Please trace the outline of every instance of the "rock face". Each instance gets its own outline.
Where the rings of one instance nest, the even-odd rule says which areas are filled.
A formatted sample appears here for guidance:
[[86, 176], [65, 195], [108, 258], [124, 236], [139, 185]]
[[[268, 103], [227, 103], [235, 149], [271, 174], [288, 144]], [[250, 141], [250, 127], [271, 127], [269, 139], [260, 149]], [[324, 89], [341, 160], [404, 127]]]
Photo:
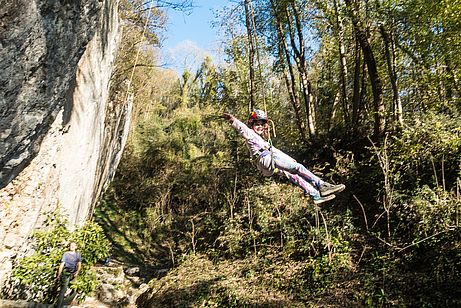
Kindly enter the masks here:
[[131, 110], [131, 103], [110, 103], [109, 98], [109, 82], [120, 36], [116, 0], [13, 0], [2, 2], [0, 9], [0, 288], [9, 274], [15, 257], [27, 251], [29, 237], [35, 228], [40, 228], [47, 213], [59, 207], [62, 213], [67, 216], [71, 225], [82, 224], [91, 214], [98, 197], [115, 172], [127, 135]]

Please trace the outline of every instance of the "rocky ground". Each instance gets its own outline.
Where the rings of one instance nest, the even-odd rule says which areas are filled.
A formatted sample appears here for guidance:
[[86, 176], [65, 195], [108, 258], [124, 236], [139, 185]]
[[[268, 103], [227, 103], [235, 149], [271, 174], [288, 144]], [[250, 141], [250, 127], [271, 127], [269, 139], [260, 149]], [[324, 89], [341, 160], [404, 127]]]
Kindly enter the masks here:
[[[94, 268], [101, 284], [97, 288], [92, 296], [88, 296], [84, 302], [79, 304], [74, 303], [66, 307], [83, 308], [116, 308], [120, 307], [132, 308], [136, 307], [135, 301], [139, 295], [146, 291], [147, 287], [147, 281], [140, 277], [140, 271], [139, 267], [129, 267], [122, 263], [114, 260], [104, 265], [98, 265]], [[53, 305], [39, 303], [22, 300], [13, 301], [13, 300], [0, 300], [0, 308], [53, 308]]]
[[100, 265], [95, 268], [100, 284], [92, 296], [87, 298], [83, 303], [72, 305], [72, 307], [90, 308], [102, 308], [125, 307], [129, 308], [136, 307], [135, 301], [139, 295], [147, 289], [147, 281], [140, 277], [140, 271], [139, 267], [128, 267], [124, 264], [115, 260], [114, 260], [105, 265]]
[[139, 267], [127, 267], [121, 263], [116, 261], [112, 261], [105, 265], [96, 267], [96, 272], [100, 282], [100, 284], [92, 297], [88, 297], [85, 301], [78, 306], [83, 308], [104, 307], [136, 307], [135, 301], [138, 296], [147, 289], [147, 283], [144, 279], [140, 277], [140, 271]]

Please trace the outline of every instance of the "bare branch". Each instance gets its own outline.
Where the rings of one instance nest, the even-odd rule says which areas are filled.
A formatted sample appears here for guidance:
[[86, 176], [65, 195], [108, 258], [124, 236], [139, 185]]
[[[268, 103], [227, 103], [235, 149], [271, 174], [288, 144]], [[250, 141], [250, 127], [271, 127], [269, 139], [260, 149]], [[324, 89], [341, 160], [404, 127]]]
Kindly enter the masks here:
[[368, 225], [366, 213], [364, 208], [362, 204], [359, 200], [355, 195], [353, 195], [354, 199], [358, 202], [361, 207], [363, 214], [364, 218], [367, 231], [369, 230]]

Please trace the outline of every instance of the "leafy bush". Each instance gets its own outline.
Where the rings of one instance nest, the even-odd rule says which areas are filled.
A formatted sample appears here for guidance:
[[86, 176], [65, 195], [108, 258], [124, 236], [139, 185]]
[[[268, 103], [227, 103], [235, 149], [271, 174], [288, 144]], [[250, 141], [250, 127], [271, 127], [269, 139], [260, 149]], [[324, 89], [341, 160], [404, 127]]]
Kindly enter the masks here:
[[461, 150], [461, 134], [459, 117], [428, 113], [421, 117], [416, 118], [414, 124], [405, 127], [400, 134], [393, 137], [390, 154], [390, 159], [396, 170], [401, 177], [400, 186], [401, 190], [406, 189], [410, 190], [424, 185], [439, 186], [450, 188], [456, 186], [456, 178], [460, 176], [460, 172], [461, 162], [460, 158]]
[[98, 260], [101, 260], [108, 256], [110, 244], [104, 235], [101, 227], [95, 223], [90, 221], [72, 231], [67, 228], [67, 221], [59, 216], [58, 211], [48, 215], [45, 225], [45, 228], [34, 233], [32, 237], [34, 241], [34, 250], [32, 254], [21, 259], [13, 271], [13, 278], [25, 290], [31, 291], [28, 299], [41, 301], [52, 302], [56, 299], [59, 291], [59, 283], [56, 277], [57, 269], [60, 263], [63, 253], [68, 250], [68, 242], [75, 241], [82, 256], [82, 268], [75, 282], [71, 283], [70, 288], [78, 292], [77, 300], [81, 301], [97, 287], [97, 279], [95, 274], [91, 268]]

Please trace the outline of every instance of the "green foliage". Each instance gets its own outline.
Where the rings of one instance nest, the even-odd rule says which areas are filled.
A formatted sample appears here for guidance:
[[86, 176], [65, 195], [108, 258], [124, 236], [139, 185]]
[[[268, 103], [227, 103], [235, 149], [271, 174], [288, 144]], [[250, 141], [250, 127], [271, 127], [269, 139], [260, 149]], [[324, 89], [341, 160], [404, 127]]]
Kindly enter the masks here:
[[289, 287], [293, 293], [298, 294], [301, 299], [308, 300], [309, 298], [322, 296], [341, 275], [342, 273], [350, 271], [350, 257], [344, 254], [338, 254], [332, 258], [325, 255], [318, 258], [311, 258], [306, 261], [304, 267], [290, 282]]
[[[128, 144], [119, 170], [120, 180], [115, 179], [112, 190], [108, 191], [104, 204], [105, 216], [111, 208], [120, 206], [129, 213], [123, 220], [129, 225], [139, 226], [139, 243], [138, 248], [147, 249], [144, 254], [148, 256], [154, 254], [156, 259], [169, 259], [174, 262], [171, 252], [180, 254], [192, 248], [195, 241], [201, 241], [201, 232], [206, 232], [203, 224], [208, 223], [208, 217], [201, 211], [212, 211], [220, 205], [219, 188], [226, 179], [221, 169], [225, 168], [229, 158], [222, 150], [228, 147], [224, 133], [218, 127], [223, 122], [217, 121], [216, 112], [213, 108], [179, 107], [163, 115], [163, 105], [157, 104], [138, 123], [134, 132], [132, 142]], [[153, 248], [142, 243], [157, 243]], [[192, 224], [197, 228], [191, 233]]]
[[[136, 68], [133, 87], [136, 91], [133, 129], [116, 177], [99, 208], [98, 219], [108, 233], [120, 257], [132, 262], [172, 268], [166, 276], [150, 283], [151, 290], [143, 295], [140, 304], [162, 306], [302, 306], [308, 304], [323, 306], [447, 306], [459, 304], [460, 248], [459, 216], [460, 166], [459, 75], [459, 1], [401, 0], [353, 2], [375, 59], [382, 86], [388, 137], [371, 143], [368, 135], [373, 129], [375, 108], [372, 93], [375, 80], [370, 80], [363, 48], [357, 41], [350, 13], [344, 2], [263, 1], [253, 0], [260, 63], [254, 65], [257, 108], [268, 110], [270, 118], [277, 124], [277, 137], [272, 136], [275, 145], [308, 165], [329, 181], [346, 183], [347, 189], [330, 204], [318, 208], [304, 198], [299, 189], [278, 179], [262, 178], [251, 164], [244, 144], [231, 128], [218, 117], [221, 112], [228, 111], [244, 120], [249, 108], [249, 67], [247, 34], [238, 31], [244, 16], [238, 6], [222, 12], [224, 30], [230, 37], [225, 46], [226, 65], [218, 68], [207, 58], [196, 72], [188, 70], [179, 76], [167, 70]], [[303, 98], [299, 67], [291, 57], [293, 74], [288, 74], [288, 62], [279, 56], [279, 43], [287, 43], [288, 57], [295, 55], [295, 45], [288, 32], [297, 26], [285, 13], [296, 14], [297, 5], [303, 34], [314, 33], [312, 46], [305, 58], [310, 89], [316, 114], [318, 135], [301, 142], [298, 122], [286, 84], [290, 80], [300, 103], [301, 119], [309, 116]], [[156, 63], [155, 56], [148, 48], [140, 57], [147, 63]], [[282, 19], [285, 42], [281, 42], [277, 32], [276, 17]], [[132, 62], [122, 60], [116, 79], [123, 80], [123, 68]], [[397, 122], [397, 94], [402, 104], [403, 118]], [[132, 38], [123, 42], [137, 41], [140, 33], [124, 33]], [[274, 12], [272, 2], [288, 8]], [[129, 50], [121, 59], [132, 59], [133, 50]], [[384, 42], [386, 33], [390, 41]]]
[[459, 117], [452, 115], [447, 115], [430, 113], [426, 113], [424, 116], [415, 118], [414, 124], [403, 129], [401, 135], [394, 136], [394, 141], [391, 147], [391, 162], [399, 173], [402, 178], [402, 184], [412, 189], [420, 183], [426, 183], [432, 186], [442, 186], [448, 188], [453, 187], [459, 174], [461, 159], [460, 161], [461, 145], [460, 122]]
[[67, 221], [61, 218], [57, 211], [48, 215], [44, 228], [34, 233], [32, 237], [34, 241], [34, 250], [32, 254], [21, 259], [13, 271], [13, 279], [16, 281], [24, 288], [32, 291], [32, 300], [44, 300], [47, 302], [53, 302], [58, 294], [59, 290], [59, 285], [56, 275], [63, 253], [68, 250], [68, 242], [75, 241], [78, 247], [77, 251], [81, 253], [82, 257], [82, 268], [75, 282], [72, 283], [70, 287], [78, 292], [77, 300], [82, 300], [94, 291], [98, 282], [95, 274], [91, 268], [96, 262], [108, 256], [110, 244], [103, 234], [100, 226], [90, 221], [72, 231], [67, 228]]
[[[404, 206], [398, 214], [398, 218], [406, 222], [405, 227], [407, 229], [411, 228], [412, 233], [415, 241], [422, 239], [447, 230], [453, 228], [457, 225], [458, 206], [459, 208], [458, 200], [446, 192], [441, 190], [435, 191], [426, 186], [417, 191], [410, 202]], [[411, 222], [419, 222], [416, 224]]]
[[[456, 81], [459, 77], [459, 59], [457, 55], [460, 51], [459, 25], [460, 1], [444, 1], [412, 0], [410, 1], [395, 1], [395, 13], [399, 22], [397, 25], [402, 44], [407, 48], [401, 48], [411, 56], [419, 75], [417, 78], [404, 79], [411, 89], [419, 86], [420, 90], [417, 95], [419, 99], [414, 103], [418, 107], [454, 108], [453, 102], [460, 100], [453, 94], [458, 91]], [[417, 82], [410, 85], [413, 81]]]
[[[354, 228], [350, 217], [346, 215], [337, 215], [323, 211], [303, 199], [302, 195], [297, 189], [285, 184], [279, 185], [274, 184], [267, 186], [253, 186], [241, 192], [243, 196], [245, 206], [234, 209], [234, 217], [227, 220], [221, 233], [217, 240], [221, 252], [230, 257], [263, 256], [277, 251], [288, 259], [303, 259], [309, 257], [313, 258], [341, 254], [347, 254], [351, 251], [347, 239], [348, 235]], [[285, 192], [291, 190], [291, 195]]]
[[[421, 279], [427, 286], [438, 290], [438, 296], [424, 298], [423, 303], [435, 303], [444, 295], [456, 301], [433, 277], [443, 277], [456, 284], [460, 256], [457, 223], [458, 203], [453, 194], [459, 174], [459, 132], [456, 118], [437, 114], [422, 117], [393, 136], [386, 145], [377, 145], [376, 151], [363, 147], [332, 152], [323, 147], [308, 155], [323, 163], [325, 178], [348, 179], [348, 190], [358, 198], [353, 198], [346, 192], [337, 198], [332, 207], [316, 207], [303, 197], [300, 189], [279, 180], [260, 177], [247, 157], [245, 147], [231, 129], [217, 117], [220, 109], [211, 103], [197, 106], [194, 98], [185, 106], [158, 101], [150, 106], [150, 111], [139, 117], [116, 177], [101, 206], [98, 220], [108, 232], [116, 228], [119, 232], [111, 235], [120, 257], [142, 264], [151, 262], [152, 266], [187, 268], [197, 255], [204, 255], [217, 265], [256, 262], [241, 268], [240, 281], [252, 282], [255, 288], [269, 288], [296, 302], [320, 301], [338, 297], [352, 305], [422, 304], [416, 299], [422, 295], [407, 288], [399, 287], [402, 280], [406, 282]], [[254, 301], [248, 299], [253, 291], [245, 290], [237, 294], [228, 286], [218, 285], [213, 278], [197, 278], [196, 283], [170, 286], [157, 294], [154, 286], [151, 295], [159, 306], [183, 303], [193, 293], [194, 305], [227, 306], [251, 305]], [[434, 269], [430, 271], [414, 267], [433, 250], [440, 251], [427, 266]], [[298, 155], [297, 141], [288, 133], [281, 143]], [[376, 156], [377, 152], [390, 164], [384, 170]], [[392, 186], [385, 186], [384, 172], [390, 177]], [[328, 156], [337, 160], [335, 165], [324, 161]], [[233, 273], [218, 279], [227, 281], [235, 277]], [[407, 258], [398, 258], [399, 251], [407, 254]], [[382, 283], [383, 277], [397, 288]], [[174, 274], [169, 275], [163, 281], [174, 280]], [[285, 117], [284, 112], [273, 112], [276, 116]], [[238, 112], [245, 115], [243, 106]], [[434, 176], [434, 165], [438, 181]]]
[[[369, 263], [361, 269], [365, 275], [363, 281], [366, 282], [364, 293], [360, 295], [368, 306], [385, 305], [428, 305], [460, 301], [451, 286], [459, 286], [459, 273], [460, 251], [459, 242], [459, 187], [460, 155], [459, 120], [448, 115], [436, 115], [427, 113], [425, 117], [415, 119], [415, 126], [404, 127], [400, 134], [395, 134], [392, 139], [373, 150], [373, 158], [361, 167], [364, 171], [352, 177], [361, 187], [357, 192], [365, 218], [369, 218], [366, 227], [374, 237], [380, 240], [381, 245], [374, 245], [376, 251], [369, 259]], [[401, 281], [419, 281], [411, 289], [402, 286]], [[368, 199], [373, 194], [378, 202], [374, 203]], [[414, 289], [422, 290], [416, 296]], [[367, 187], [368, 192], [360, 190]], [[386, 186], [386, 178], [390, 185]], [[384, 278], [387, 283], [383, 284]], [[431, 295], [422, 296], [427, 293]]]

